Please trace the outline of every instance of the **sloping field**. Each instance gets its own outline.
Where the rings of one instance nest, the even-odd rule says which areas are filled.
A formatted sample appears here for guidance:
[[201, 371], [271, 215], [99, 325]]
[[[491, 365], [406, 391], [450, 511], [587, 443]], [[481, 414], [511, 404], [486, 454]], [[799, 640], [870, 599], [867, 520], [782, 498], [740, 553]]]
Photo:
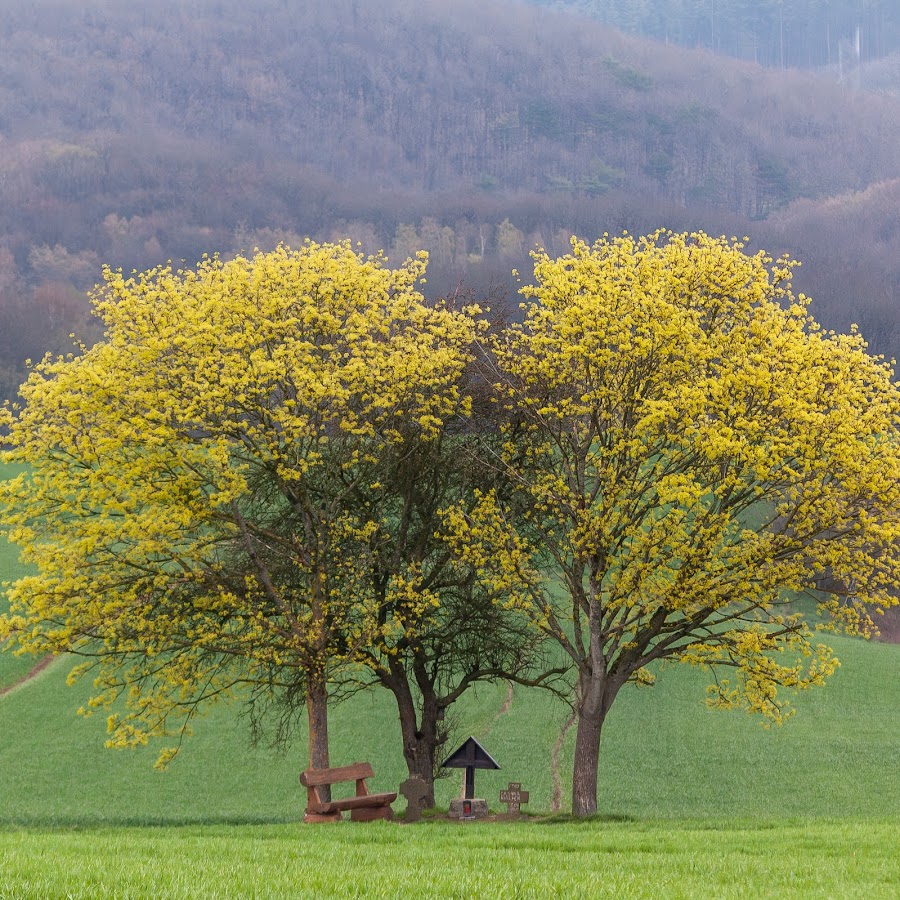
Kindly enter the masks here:
[[[829, 686], [798, 698], [798, 713], [786, 726], [766, 730], [749, 715], [712, 712], [703, 706], [703, 674], [680, 667], [666, 668], [654, 689], [626, 688], [609, 717], [601, 755], [601, 814], [639, 819], [696, 817], [774, 819], [789, 817], [891, 816], [900, 812], [900, 725], [897, 678], [900, 667], [900, 646], [835, 638], [834, 644], [844, 664]], [[305, 734], [301, 733], [287, 753], [249, 747], [247, 726], [234, 708], [220, 707], [199, 722], [181, 755], [164, 774], [152, 770], [155, 748], [123, 752], [104, 749], [105, 717], [79, 718], [74, 712], [87, 696], [87, 686], [65, 687], [68, 660], [61, 659], [35, 680], [0, 699], [0, 823], [63, 825], [95, 823], [284, 822], [300, 818], [305, 799], [296, 779], [305, 759]], [[568, 711], [561, 703], [542, 693], [515, 688], [509, 711], [501, 715], [507, 688], [499, 685], [481, 688], [461, 705], [458, 739], [474, 733], [503, 767], [500, 772], [477, 772], [476, 791], [501, 812], [498, 793], [512, 779], [531, 792], [527, 812], [549, 812], [552, 792], [551, 751]], [[330, 727], [333, 765], [369, 758], [376, 771], [374, 790], [393, 790], [407, 776], [400, 753], [397, 717], [389, 694], [375, 691], [334, 708]], [[568, 806], [573, 729], [560, 753], [563, 811]], [[438, 784], [438, 803], [445, 806], [459, 789], [459, 772]]]
[[[797, 697], [798, 714], [783, 727], [766, 730], [754, 717], [709, 711], [703, 704], [705, 674], [672, 664], [661, 670], [655, 688], [625, 687], [605, 726], [601, 760], [600, 813], [621, 818], [748, 817], [774, 820], [789, 816], [900, 816], [900, 646], [827, 636], [844, 664], [828, 686]], [[249, 745], [249, 728], [236, 707], [219, 706], [197, 723], [181, 754], [164, 774], [152, 770], [159, 746], [124, 752], [104, 749], [105, 715], [84, 719], [75, 714], [90, 692], [86, 683], [67, 688], [64, 680], [72, 661], [58, 658], [35, 678], [8, 691], [40, 661], [0, 652], [0, 824], [20, 824], [290, 822], [301, 818], [305, 799], [296, 777], [305, 764], [306, 735], [302, 727], [285, 753]], [[476, 791], [500, 812], [499, 791], [514, 780], [530, 792], [529, 813], [548, 813], [553, 807], [552, 751], [569, 712], [564, 704], [544, 692], [497, 684], [471, 690], [457, 706], [457, 741], [474, 734], [503, 766], [500, 772], [479, 771]], [[405, 779], [396, 709], [388, 692], [374, 691], [333, 708], [331, 719], [332, 765], [370, 759], [376, 771], [373, 790], [393, 790]], [[558, 768], [563, 812], [568, 809], [574, 728], [562, 745]], [[0, 539], [0, 580], [10, 580], [22, 573], [13, 549]], [[460, 789], [459, 771], [438, 783], [437, 803], [445, 807]]]
[[[127, 897], [647, 897], [893, 898], [900, 895], [900, 645], [833, 638], [843, 666], [828, 687], [797, 698], [798, 714], [784, 727], [767, 730], [747, 715], [714, 713], [703, 706], [704, 674], [676, 666], [666, 667], [654, 689], [626, 688], [607, 722], [601, 760], [601, 816], [583, 823], [556, 817], [459, 825], [435, 818], [411, 827], [387, 823], [306, 826], [299, 823], [306, 798], [296, 779], [306, 760], [303, 730], [286, 753], [249, 745], [247, 725], [235, 707], [218, 707], [203, 719], [167, 773], [151, 769], [158, 747], [128, 753], [104, 749], [104, 715], [83, 720], [74, 713], [88, 695], [88, 686], [64, 684], [71, 661], [63, 658], [0, 697], [0, 899]], [[457, 740], [474, 733], [502, 765], [501, 772], [477, 772], [476, 789], [500, 813], [499, 791], [513, 780], [530, 792], [529, 813], [548, 813], [552, 807], [552, 752], [569, 709], [544, 693], [494, 684], [470, 693], [459, 706]], [[407, 776], [399, 749], [397, 717], [390, 695], [374, 691], [334, 708], [331, 723], [333, 765], [369, 758], [376, 769], [373, 790], [393, 790]], [[37, 661], [0, 654], [0, 690], [21, 678]], [[559, 754], [563, 809], [569, 805], [573, 729]], [[460, 788], [458, 771], [438, 784], [438, 804], [445, 807]], [[19, 572], [10, 550], [0, 544], [5, 579]]]

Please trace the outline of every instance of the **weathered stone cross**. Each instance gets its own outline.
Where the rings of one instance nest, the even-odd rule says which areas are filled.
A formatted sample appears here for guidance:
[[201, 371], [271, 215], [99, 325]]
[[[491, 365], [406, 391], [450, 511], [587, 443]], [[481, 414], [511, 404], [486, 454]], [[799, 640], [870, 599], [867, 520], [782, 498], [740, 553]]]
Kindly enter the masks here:
[[500, 803], [507, 803], [507, 810], [508, 814], [518, 814], [520, 811], [520, 804], [528, 803], [529, 797], [529, 792], [521, 790], [521, 783], [510, 782], [507, 790], [500, 791]]
[[410, 777], [399, 786], [400, 793], [407, 799], [407, 807], [404, 821], [410, 823], [421, 821], [422, 811], [422, 801], [428, 793], [428, 789], [424, 780], [418, 774]]

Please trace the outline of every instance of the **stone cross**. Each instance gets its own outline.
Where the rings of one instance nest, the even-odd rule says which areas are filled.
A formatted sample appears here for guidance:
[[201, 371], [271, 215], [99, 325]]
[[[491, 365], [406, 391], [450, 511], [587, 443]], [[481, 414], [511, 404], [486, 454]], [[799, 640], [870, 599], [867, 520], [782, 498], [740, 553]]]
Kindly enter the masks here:
[[426, 782], [419, 775], [412, 775], [400, 785], [399, 791], [407, 799], [407, 807], [405, 817], [406, 822], [413, 823], [421, 820], [422, 812], [422, 802], [429, 792]]
[[520, 804], [527, 803], [529, 799], [529, 792], [521, 790], [521, 783], [512, 782], [508, 784], [508, 789], [500, 792], [500, 803], [507, 803], [507, 814], [518, 814], [520, 811]]

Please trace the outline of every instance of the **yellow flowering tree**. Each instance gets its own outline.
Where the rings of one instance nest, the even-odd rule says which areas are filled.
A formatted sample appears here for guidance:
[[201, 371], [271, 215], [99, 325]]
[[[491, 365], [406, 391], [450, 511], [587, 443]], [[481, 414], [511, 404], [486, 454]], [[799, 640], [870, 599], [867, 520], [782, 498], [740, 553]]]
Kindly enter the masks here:
[[[360, 646], [358, 658], [370, 676], [365, 680], [352, 673], [358, 687], [369, 681], [390, 690], [397, 704], [403, 752], [410, 775], [421, 777], [426, 787], [423, 806], [434, 806], [434, 779], [440, 770], [439, 752], [450, 736], [454, 720], [448, 713], [470, 686], [481, 681], [506, 679], [525, 685], [549, 685], [566, 669], [541, 671], [541, 635], [513, 611], [504, 609], [495, 594], [482, 583], [473, 567], [454, 557], [442, 532], [441, 509], [453, 503], [472, 504], [475, 489], [503, 488], [503, 474], [483, 464], [477, 452], [496, 440], [496, 421], [485, 419], [477, 414], [462, 413], [435, 438], [424, 440], [413, 430], [384, 454], [377, 490], [363, 488], [353, 500], [354, 509], [365, 510], [366, 519], [380, 524], [371, 541], [370, 588], [377, 600], [379, 623], [377, 638]], [[486, 396], [468, 379], [463, 396], [479, 407]]]
[[253, 697], [305, 702], [309, 716], [311, 766], [327, 766], [327, 684], [386, 624], [379, 607], [407, 586], [392, 583], [380, 598], [371, 590], [371, 568], [378, 525], [352, 504], [361, 486], [374, 489], [383, 455], [412, 432], [424, 442], [439, 434], [444, 420], [466, 406], [458, 388], [476, 329], [470, 313], [426, 305], [416, 286], [424, 272], [425, 255], [396, 269], [356, 254], [348, 244], [311, 244], [233, 260], [205, 259], [194, 271], [158, 268], [130, 278], [108, 269], [92, 300], [106, 328], [104, 341], [74, 357], [42, 361], [22, 388], [23, 408], [5, 415], [11, 460], [28, 464], [21, 475], [0, 487], [5, 523], [36, 572], [11, 587], [11, 613], [0, 619], [0, 639], [32, 652], [75, 653], [85, 658], [72, 677], [91, 672], [96, 688], [90, 707], [108, 707], [111, 745], [143, 744], [150, 735], [181, 734], [200, 707], [241, 687]]
[[791, 293], [792, 262], [747, 254], [737, 241], [662, 232], [646, 237], [605, 238], [590, 246], [573, 239], [572, 253], [556, 260], [539, 251], [523, 324], [511, 327], [492, 347], [497, 395], [510, 414], [501, 462], [517, 489], [505, 497], [486, 491], [471, 510], [448, 509], [446, 521], [456, 547], [495, 591], [509, 592], [509, 604], [560, 645], [574, 667], [577, 722], [572, 805], [576, 816], [595, 812], [601, 726], [621, 687], [630, 680], [650, 683], [649, 664], [668, 658], [707, 667], [715, 674], [708, 702], [722, 708], [742, 707], [780, 723], [790, 712], [782, 689], [819, 685], [839, 665], [828, 647], [815, 642], [797, 597], [815, 597], [815, 624], [856, 634], [872, 631], [869, 609], [891, 606], [897, 581], [893, 552], [900, 528], [899, 396], [887, 364], [869, 356], [861, 337], [823, 332], [808, 314], [806, 298]]

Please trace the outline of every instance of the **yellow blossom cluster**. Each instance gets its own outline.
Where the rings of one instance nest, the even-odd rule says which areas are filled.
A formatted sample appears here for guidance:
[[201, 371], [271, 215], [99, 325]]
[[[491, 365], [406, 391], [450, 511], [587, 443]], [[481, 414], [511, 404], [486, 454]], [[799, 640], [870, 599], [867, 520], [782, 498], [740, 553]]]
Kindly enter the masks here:
[[[20, 475], [0, 486], [5, 524], [35, 571], [10, 588], [12, 612], [0, 620], [0, 642], [9, 637], [26, 652], [73, 652], [85, 656], [97, 689], [89, 708], [111, 707], [110, 742], [123, 746], [182, 729], [205, 703], [230, 694], [242, 684], [264, 684], [289, 690], [353, 660], [355, 648], [395, 625], [380, 618], [366, 569], [380, 523], [353, 513], [352, 497], [362, 484], [376, 491], [379, 457], [411, 429], [425, 442], [439, 433], [446, 417], [466, 412], [458, 384], [476, 333], [476, 312], [426, 304], [417, 287], [427, 265], [424, 254], [392, 270], [382, 257], [359, 256], [348, 244], [307, 244], [229, 260], [206, 258], [194, 269], [156, 268], [130, 277], [108, 268], [92, 302], [106, 329], [103, 341], [73, 357], [44, 359], [22, 388], [23, 408], [4, 412], [10, 460], [27, 464]], [[401, 580], [391, 591], [413, 595], [415, 584]], [[434, 602], [427, 592], [417, 600], [425, 607]]]
[[559, 258], [535, 252], [535, 281], [523, 289], [524, 322], [507, 329], [492, 345], [498, 402], [508, 419], [503, 465], [514, 488], [505, 498], [489, 497], [468, 511], [448, 510], [445, 521], [456, 550], [569, 654], [577, 673], [579, 714], [600, 722], [625, 680], [641, 680], [647, 664], [666, 657], [735, 672], [713, 688], [715, 704], [744, 707], [780, 722], [788, 711], [779, 687], [801, 688], [821, 682], [837, 665], [827, 648], [812, 649], [810, 627], [796, 611], [796, 599], [805, 591], [818, 602], [823, 626], [867, 635], [872, 629], [870, 611], [897, 603], [896, 541], [900, 535], [900, 397], [888, 364], [870, 356], [860, 335], [825, 333], [809, 315], [807, 299], [790, 288], [794, 261], [746, 253], [740, 240], [660, 232], [644, 237], [605, 237], [591, 246], [574, 238], [571, 253]]

